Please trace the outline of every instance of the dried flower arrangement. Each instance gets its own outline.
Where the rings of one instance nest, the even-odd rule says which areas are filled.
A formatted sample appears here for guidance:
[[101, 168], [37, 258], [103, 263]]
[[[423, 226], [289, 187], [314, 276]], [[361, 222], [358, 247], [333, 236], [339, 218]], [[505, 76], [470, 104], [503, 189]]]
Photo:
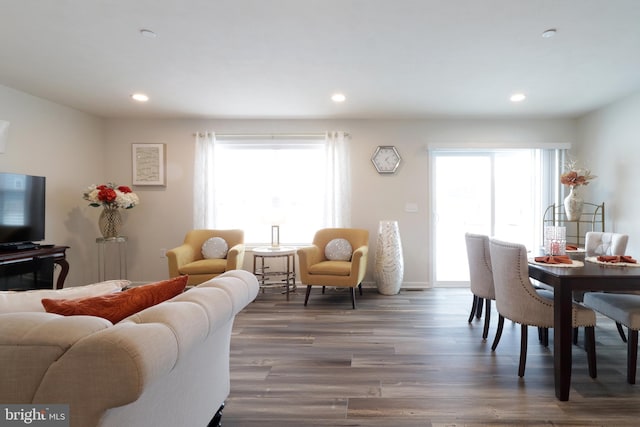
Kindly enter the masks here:
[[560, 176], [560, 180], [561, 184], [566, 185], [570, 187], [575, 187], [584, 185], [588, 185], [590, 181], [596, 178], [597, 176], [591, 174], [590, 170], [582, 168], [578, 168], [575, 161], [568, 161], [565, 168], [567, 171]]

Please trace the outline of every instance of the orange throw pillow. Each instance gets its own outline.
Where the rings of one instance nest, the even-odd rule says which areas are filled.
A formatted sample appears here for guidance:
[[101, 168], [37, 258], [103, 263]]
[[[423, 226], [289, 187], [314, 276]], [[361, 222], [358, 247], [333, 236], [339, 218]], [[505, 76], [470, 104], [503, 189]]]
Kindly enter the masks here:
[[145, 285], [138, 286], [122, 292], [95, 297], [88, 297], [73, 299], [42, 299], [42, 304], [47, 312], [68, 316], [77, 315], [87, 315], [105, 318], [115, 324], [121, 320], [133, 314], [169, 299], [183, 292], [189, 276], [180, 276], [171, 279]]

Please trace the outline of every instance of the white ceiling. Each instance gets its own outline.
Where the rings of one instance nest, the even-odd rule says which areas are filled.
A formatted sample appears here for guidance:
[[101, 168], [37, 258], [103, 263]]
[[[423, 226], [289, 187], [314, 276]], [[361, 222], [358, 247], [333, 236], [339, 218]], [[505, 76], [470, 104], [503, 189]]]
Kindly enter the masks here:
[[[551, 116], [574, 117], [607, 104], [640, 89], [640, 0], [55, 0], [0, 0], [0, 84], [104, 117], [327, 118], [410, 118], [451, 116], [484, 117], [532, 117]], [[139, 90], [152, 98], [146, 105], [132, 102], [128, 95]], [[518, 90], [529, 96], [522, 104], [511, 104], [508, 97]], [[335, 105], [329, 98], [336, 90], [346, 93], [347, 102]], [[547, 40], [541, 37], [542, 31], [556, 27], [558, 35]], [[153, 29], [157, 38], [141, 37], [140, 29]]]

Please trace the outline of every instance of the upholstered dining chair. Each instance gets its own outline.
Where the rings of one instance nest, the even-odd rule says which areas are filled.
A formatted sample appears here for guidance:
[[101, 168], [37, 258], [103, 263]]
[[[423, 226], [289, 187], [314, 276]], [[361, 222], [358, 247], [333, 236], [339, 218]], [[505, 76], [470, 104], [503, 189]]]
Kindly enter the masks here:
[[[586, 232], [585, 239], [585, 257], [594, 257], [604, 255], [625, 255], [626, 248], [628, 243], [628, 235], [626, 234], [607, 232], [592, 232]], [[623, 341], [627, 343], [627, 339], [621, 323], [616, 322], [616, 326], [620, 336]], [[577, 291], [573, 293], [574, 300], [581, 302], [584, 300], [585, 291]], [[574, 342], [577, 342], [577, 330], [574, 333]]]
[[168, 261], [169, 273], [170, 278], [188, 274], [188, 285], [196, 285], [204, 282], [226, 271], [242, 268], [245, 250], [243, 230], [236, 229], [224, 230], [200, 229], [187, 231], [183, 244], [166, 252]]
[[[495, 299], [495, 294], [489, 242], [489, 236], [466, 232], [465, 237], [470, 277], [470, 289], [473, 295], [473, 299], [471, 311], [467, 323], [471, 323], [474, 317], [481, 318], [482, 307], [484, 301], [485, 313], [484, 325], [482, 339], [487, 339], [490, 322], [491, 305], [491, 301]], [[499, 314], [499, 324], [504, 322], [504, 318]], [[492, 348], [497, 347], [498, 341], [494, 340]]]
[[628, 241], [628, 235], [619, 233], [590, 231], [585, 234], [585, 256], [590, 257], [602, 255], [624, 255], [625, 253]]
[[[505, 318], [521, 324], [521, 337], [520, 360], [518, 373], [520, 377], [524, 376], [527, 350], [527, 332], [528, 326], [535, 326], [539, 328], [552, 328], [554, 324], [554, 300], [546, 297], [545, 293], [538, 291], [534, 288], [528, 275], [528, 268], [527, 251], [524, 245], [490, 238], [490, 245], [497, 311]], [[585, 327], [586, 333], [585, 347], [588, 355], [589, 374], [593, 378], [597, 376], [595, 346], [595, 334], [594, 329], [596, 321], [595, 312], [574, 302], [572, 309], [573, 327]], [[503, 333], [500, 328], [498, 334]]]
[[300, 279], [302, 284], [307, 286], [304, 303], [307, 306], [312, 286], [322, 286], [323, 294], [326, 286], [343, 287], [349, 287], [351, 294], [352, 308], [356, 309], [355, 296], [355, 288], [358, 287], [362, 296], [361, 284], [366, 272], [367, 265], [369, 232], [365, 229], [345, 228], [327, 228], [316, 231], [312, 245], [298, 249]]
[[584, 297], [584, 304], [589, 307], [614, 320], [617, 325], [622, 324], [628, 328], [627, 352], [627, 382], [630, 384], [635, 384], [636, 378], [637, 354], [638, 340], [638, 331], [640, 328], [640, 295], [636, 294], [602, 293], [604, 292], [587, 292]]

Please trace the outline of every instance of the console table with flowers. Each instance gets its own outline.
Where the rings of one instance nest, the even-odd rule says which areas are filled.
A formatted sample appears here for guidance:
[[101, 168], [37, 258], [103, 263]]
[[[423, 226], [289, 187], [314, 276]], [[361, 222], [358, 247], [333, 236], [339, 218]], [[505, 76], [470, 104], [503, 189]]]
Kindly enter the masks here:
[[139, 203], [139, 197], [132, 191], [130, 187], [110, 182], [106, 184], [89, 186], [83, 194], [83, 199], [89, 201], [89, 206], [103, 208], [98, 221], [98, 225], [102, 236], [96, 239], [99, 253], [99, 280], [107, 280], [108, 265], [117, 264], [118, 279], [126, 279], [127, 273], [126, 251], [128, 239], [120, 234], [123, 223], [120, 209], [131, 209]]

